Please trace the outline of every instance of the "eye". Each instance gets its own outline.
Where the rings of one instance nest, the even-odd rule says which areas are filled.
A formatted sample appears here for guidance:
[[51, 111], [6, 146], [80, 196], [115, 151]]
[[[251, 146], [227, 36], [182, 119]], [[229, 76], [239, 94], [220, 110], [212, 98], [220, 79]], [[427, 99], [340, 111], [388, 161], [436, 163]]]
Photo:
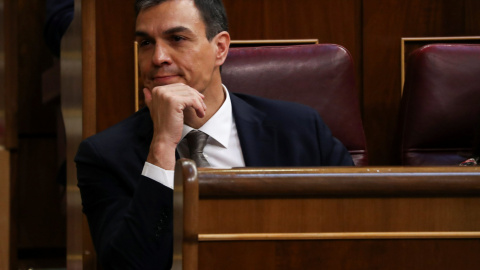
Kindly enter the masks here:
[[142, 40], [139, 42], [139, 46], [141, 47], [144, 47], [149, 45], [153, 43], [149, 40], [145, 39], [146, 40]]
[[173, 41], [178, 42], [185, 40], [186, 40], [186, 38], [182, 36], [177, 35], [173, 35], [172, 38]]

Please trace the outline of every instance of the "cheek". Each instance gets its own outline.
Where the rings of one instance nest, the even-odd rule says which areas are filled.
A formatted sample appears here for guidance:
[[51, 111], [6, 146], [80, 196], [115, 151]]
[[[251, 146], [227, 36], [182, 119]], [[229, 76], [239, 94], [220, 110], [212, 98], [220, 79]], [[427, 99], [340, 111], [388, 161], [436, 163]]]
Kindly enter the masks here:
[[138, 53], [138, 63], [139, 71], [141, 72], [150, 68], [151, 64], [152, 54], [150, 51], [151, 50], [140, 50]]
[[204, 76], [209, 76], [213, 69], [215, 64], [215, 58], [214, 58], [212, 53], [208, 50], [204, 50], [203, 53], [199, 53], [195, 55], [196, 57], [192, 59], [191, 58], [191, 63], [196, 63], [190, 67], [194, 70], [203, 77]]
[[148, 75], [151, 68], [149, 64], [150, 62], [143, 59], [139, 56], [138, 63], [138, 74], [140, 82], [143, 86], [144, 87], [151, 89], [151, 85], [152, 85], [148, 78], [149, 77]]
[[148, 85], [148, 81], [150, 70], [150, 66], [144, 62], [139, 61], [138, 71], [139, 75], [138, 73], [139, 78], [145, 85], [146, 86]]
[[148, 70], [149, 68], [149, 61], [148, 61], [144, 58], [140, 58], [140, 56], [138, 61], [139, 71], [141, 74], [143, 76], [142, 72], [143, 73], [145, 73], [144, 71]]

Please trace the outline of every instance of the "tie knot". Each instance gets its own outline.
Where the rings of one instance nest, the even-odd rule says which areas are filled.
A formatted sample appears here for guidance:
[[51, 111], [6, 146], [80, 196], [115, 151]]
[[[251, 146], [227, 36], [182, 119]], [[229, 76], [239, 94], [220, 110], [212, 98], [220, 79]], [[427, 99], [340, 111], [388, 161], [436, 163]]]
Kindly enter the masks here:
[[207, 140], [209, 136], [205, 133], [199, 130], [191, 130], [186, 136], [187, 141], [190, 152], [193, 153], [203, 152], [204, 147], [205, 147]]
[[203, 150], [207, 142], [207, 140], [209, 136], [205, 133], [201, 131], [197, 130], [191, 130], [186, 136], [188, 146], [190, 153], [190, 158], [192, 158], [196, 163], [198, 167], [205, 167], [209, 166], [209, 164], [203, 154]]

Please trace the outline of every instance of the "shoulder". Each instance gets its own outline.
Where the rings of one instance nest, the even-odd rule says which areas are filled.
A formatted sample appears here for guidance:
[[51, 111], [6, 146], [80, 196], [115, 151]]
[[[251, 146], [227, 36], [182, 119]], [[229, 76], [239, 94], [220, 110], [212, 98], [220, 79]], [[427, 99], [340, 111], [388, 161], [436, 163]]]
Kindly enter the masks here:
[[77, 154], [77, 158], [82, 155], [91, 155], [92, 151], [97, 154], [102, 153], [117, 153], [115, 154], [127, 153], [133, 150], [151, 133], [152, 125], [150, 115], [148, 109], [144, 108], [118, 123], [107, 129], [89, 137], [82, 141]]
[[243, 102], [251, 106], [257, 110], [265, 114], [268, 118], [273, 120], [277, 119], [283, 122], [321, 121], [321, 117], [319, 115], [317, 111], [310, 107], [305, 105], [293, 102], [278, 100], [269, 99], [261, 97], [251, 95], [236, 93], [232, 93], [233, 99], [237, 98]]
[[134, 136], [138, 133], [142, 133], [142, 131], [148, 131], [151, 127], [151, 120], [148, 108], [143, 108], [127, 118], [116, 124], [86, 139], [89, 140], [110, 141], [119, 139], [123, 139], [126, 137]]

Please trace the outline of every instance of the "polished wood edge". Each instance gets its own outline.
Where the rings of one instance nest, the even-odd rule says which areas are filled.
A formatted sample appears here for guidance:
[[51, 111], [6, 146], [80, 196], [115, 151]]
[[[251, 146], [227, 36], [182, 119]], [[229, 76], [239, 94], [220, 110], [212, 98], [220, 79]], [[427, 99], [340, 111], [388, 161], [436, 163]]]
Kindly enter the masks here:
[[183, 246], [183, 229], [178, 228], [183, 228], [184, 224], [184, 193], [183, 182], [184, 174], [183, 165], [179, 160], [175, 166], [174, 180], [173, 199], [173, 226], [174, 230], [173, 249], [173, 258], [172, 269], [182, 269]]
[[192, 160], [186, 160], [184, 161], [180, 161], [182, 168], [184, 196], [183, 197], [183, 206], [188, 205], [188, 207], [184, 208], [184, 212], [183, 215], [185, 224], [184, 229], [184, 239], [187, 241], [197, 241], [196, 236], [198, 232], [198, 206], [199, 198], [198, 194], [199, 190], [198, 181], [198, 176], [195, 164]]
[[480, 36], [448, 36], [446, 37], [404, 37], [400, 39], [403, 41], [443, 41], [441, 40], [450, 41], [454, 41], [459, 40], [457, 41], [470, 40], [480, 40]]
[[217, 170], [199, 169], [199, 185], [201, 198], [229, 197], [343, 197], [347, 196], [360, 197], [401, 197], [424, 196], [480, 196], [480, 168], [466, 168], [454, 167], [447, 171], [443, 169], [436, 171], [431, 167], [425, 168], [385, 168], [381, 169], [371, 168], [305, 168], [251, 169]]
[[96, 87], [97, 83], [96, 78], [96, 18], [96, 2], [93, 0], [85, 0], [81, 2], [82, 8], [82, 69], [82, 94], [83, 128], [82, 126], [83, 134], [83, 138], [96, 134], [97, 130], [96, 114], [97, 98], [97, 91]]
[[184, 206], [189, 206], [184, 208], [184, 225], [183, 254], [183, 262], [184, 270], [194, 270], [198, 269], [198, 217], [199, 195], [198, 175], [196, 165], [192, 160], [181, 160], [179, 164], [182, 164], [183, 173], [184, 201]]
[[266, 39], [268, 40], [231, 40], [230, 44], [250, 44], [248, 45], [255, 44], [293, 44], [291, 45], [300, 44], [319, 44], [319, 43], [318, 39], [283, 39], [285, 40], [279, 39], [280, 40], [274, 39], [270, 40]]
[[11, 222], [12, 214], [12, 199], [14, 195], [12, 191], [12, 187], [10, 170], [11, 166], [10, 158], [10, 152], [4, 149], [0, 149], [0, 223], [0, 269], [8, 269], [13, 268], [13, 262], [11, 259], [12, 254], [11, 249], [13, 248], [12, 243], [14, 236], [11, 230], [14, 224]]
[[197, 239], [201, 242], [224, 241], [267, 241], [310, 240], [337, 240], [360, 239], [473, 239], [480, 238], [480, 232], [344, 232], [340, 233], [256, 233], [234, 234], [199, 234]]
[[372, 174], [395, 173], [454, 173], [458, 172], [462, 173], [475, 172], [480, 172], [480, 166], [464, 167], [452, 165], [454, 166], [376, 166], [327, 167], [246, 167], [226, 169], [200, 168], [198, 170], [200, 178], [201, 177], [210, 173], [215, 174], [236, 174], [240, 173], [245, 174], [252, 174], [273, 173], [284, 174], [307, 173], [368, 173]]
[[400, 92], [402, 97], [403, 96], [403, 92], [405, 80], [405, 44], [408, 42], [418, 42], [418, 41], [422, 42], [435, 41], [433, 42], [444, 41], [450, 42], [453, 41], [457, 41], [476, 40], [480, 40], [480, 36], [459, 36], [457, 37], [405, 37], [401, 38], [401, 92]]
[[134, 92], [135, 100], [135, 112], [139, 110], [139, 84], [138, 77], [139, 79], [138, 60], [138, 43], [136, 40], [134, 43], [134, 88], [135, 94]]
[[181, 159], [176, 162], [175, 168], [174, 189], [174, 228], [184, 228], [174, 233], [174, 246], [173, 265], [172, 269], [198, 269], [198, 205], [199, 197], [198, 178], [197, 169], [194, 161], [187, 159]]

